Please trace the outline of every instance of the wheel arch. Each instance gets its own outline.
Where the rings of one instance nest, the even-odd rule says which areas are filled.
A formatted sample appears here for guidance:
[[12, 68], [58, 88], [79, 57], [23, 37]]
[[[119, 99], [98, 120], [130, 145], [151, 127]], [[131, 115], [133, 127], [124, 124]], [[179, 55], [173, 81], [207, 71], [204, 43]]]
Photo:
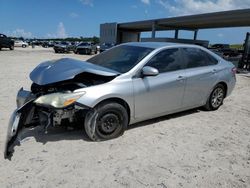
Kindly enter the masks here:
[[228, 87], [226, 83], [227, 82], [222, 81], [220, 82], [218, 82], [215, 86], [215, 87], [220, 84], [224, 86], [225, 90], [224, 98], [226, 98], [227, 97]]
[[129, 120], [128, 124], [130, 122], [131, 114], [130, 106], [129, 105], [125, 100], [118, 97], [110, 97], [112, 98], [107, 98], [99, 102], [95, 105], [95, 107], [103, 103], [110, 102], [115, 102], [123, 106], [123, 108], [124, 106], [126, 110], [128, 115], [128, 122]]

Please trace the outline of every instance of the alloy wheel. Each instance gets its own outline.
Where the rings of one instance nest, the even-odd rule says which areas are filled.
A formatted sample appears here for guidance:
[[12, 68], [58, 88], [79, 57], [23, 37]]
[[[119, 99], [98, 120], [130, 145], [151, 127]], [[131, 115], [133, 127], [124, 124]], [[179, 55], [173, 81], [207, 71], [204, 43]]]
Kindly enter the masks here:
[[212, 108], [216, 108], [218, 107], [222, 104], [224, 96], [224, 90], [221, 88], [219, 87], [215, 89], [212, 94], [211, 101], [211, 105], [214, 107]]

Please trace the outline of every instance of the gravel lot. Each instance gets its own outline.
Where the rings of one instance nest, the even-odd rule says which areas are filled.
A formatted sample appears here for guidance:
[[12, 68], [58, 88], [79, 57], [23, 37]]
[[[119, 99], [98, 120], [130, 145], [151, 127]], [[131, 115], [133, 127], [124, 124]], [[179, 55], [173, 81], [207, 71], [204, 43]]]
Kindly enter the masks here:
[[[21, 145], [16, 147], [11, 161], [5, 160], [0, 155], [0, 187], [103, 187], [160, 187], [164, 188], [187, 187], [193, 188], [198, 187], [250, 187], [250, 78], [246, 75], [237, 75], [237, 85], [231, 96], [226, 99], [223, 106], [217, 111], [208, 112], [197, 109], [163, 117], [131, 126], [122, 137], [113, 140], [97, 143], [88, 141], [81, 130], [72, 130], [58, 129], [52, 130], [45, 136], [40, 128], [28, 131]], [[67, 54], [55, 54], [52, 49], [47, 49], [36, 47], [35, 49], [29, 48], [17, 48], [13, 51], [5, 50], [0, 51], [0, 149], [3, 154], [4, 143], [9, 116], [15, 108], [15, 99], [17, 91], [21, 87], [28, 89], [30, 85], [29, 74], [32, 69], [42, 61], [64, 57], [70, 57], [84, 60], [90, 56]]]

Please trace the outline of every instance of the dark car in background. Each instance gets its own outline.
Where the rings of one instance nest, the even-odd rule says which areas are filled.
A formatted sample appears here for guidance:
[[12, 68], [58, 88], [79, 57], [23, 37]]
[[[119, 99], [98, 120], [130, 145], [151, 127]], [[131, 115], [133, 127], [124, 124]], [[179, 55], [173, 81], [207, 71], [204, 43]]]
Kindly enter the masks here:
[[211, 48], [216, 49], [226, 49], [230, 48], [230, 45], [228, 44], [213, 44], [211, 47]]
[[49, 41], [45, 41], [42, 43], [42, 47], [46, 48], [50, 47], [54, 47], [54, 42]]
[[104, 43], [100, 45], [100, 52], [103, 52], [115, 46], [115, 44], [113, 43]]
[[14, 41], [6, 36], [7, 35], [1, 34], [0, 35], [0, 50], [3, 48], [9, 48], [10, 50], [14, 50]]
[[74, 53], [77, 54], [87, 54], [89, 55], [94, 53], [97, 54], [98, 50], [98, 46], [92, 42], [83, 42], [79, 44], [75, 47]]
[[62, 42], [58, 44], [56, 44], [54, 45], [54, 49], [55, 53], [70, 53], [68, 52], [73, 51], [74, 47], [75, 46], [68, 42]]
[[231, 46], [228, 44], [216, 44], [212, 45], [209, 49], [211, 50], [222, 57], [235, 57], [239, 55], [240, 55], [240, 53], [237, 49], [233, 49], [229, 47]]

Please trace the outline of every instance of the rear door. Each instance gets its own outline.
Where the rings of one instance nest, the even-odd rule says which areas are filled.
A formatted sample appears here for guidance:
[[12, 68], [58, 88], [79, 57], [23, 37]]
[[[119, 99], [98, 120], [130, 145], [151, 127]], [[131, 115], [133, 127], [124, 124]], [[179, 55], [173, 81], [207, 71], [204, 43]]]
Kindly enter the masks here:
[[183, 57], [186, 63], [186, 87], [183, 102], [183, 107], [186, 108], [190, 107], [194, 107], [202, 105], [206, 102], [208, 96], [212, 88], [215, 84], [217, 80], [218, 76], [217, 71], [218, 73], [217, 63], [218, 65], [218, 60], [206, 52], [198, 48], [183, 48], [181, 49], [183, 56]]

